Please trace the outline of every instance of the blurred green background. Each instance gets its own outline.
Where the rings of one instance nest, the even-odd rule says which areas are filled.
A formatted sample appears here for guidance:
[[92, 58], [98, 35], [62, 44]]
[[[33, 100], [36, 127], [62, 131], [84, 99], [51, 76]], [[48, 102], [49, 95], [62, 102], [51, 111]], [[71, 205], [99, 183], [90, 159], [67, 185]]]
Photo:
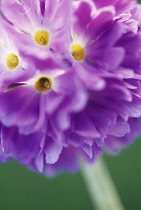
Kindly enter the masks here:
[[[0, 164], [0, 210], [94, 210], [89, 199], [85, 185], [81, 176], [80, 172], [73, 175], [64, 173], [53, 179], [48, 179], [41, 175], [36, 174], [28, 170], [23, 166], [17, 164], [15, 161], [4, 164]], [[121, 198], [126, 210], [141, 210], [141, 139], [135, 141], [132, 145], [124, 150], [117, 156], [104, 156], [105, 160], [106, 161]]]
[[[80, 172], [76, 174], [72, 175], [64, 173], [56, 178], [52, 179], [48, 179], [41, 175], [36, 174], [26, 169], [24, 166], [18, 165], [16, 161], [13, 161], [6, 164], [0, 163], [0, 210], [93, 210], [91, 203], [88, 196], [87, 191]], [[141, 139], [135, 141], [132, 145], [124, 150], [117, 156], [104, 156], [106, 162], [108, 166], [121, 198], [126, 210], [141, 210]]]

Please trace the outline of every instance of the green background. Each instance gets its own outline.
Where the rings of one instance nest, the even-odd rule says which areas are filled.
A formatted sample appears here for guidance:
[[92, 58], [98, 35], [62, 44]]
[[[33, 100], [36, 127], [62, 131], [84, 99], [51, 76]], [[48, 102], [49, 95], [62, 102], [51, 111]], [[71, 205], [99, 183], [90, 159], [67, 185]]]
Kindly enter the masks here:
[[[15, 161], [4, 164], [0, 164], [0, 210], [93, 210], [93, 208], [87, 194], [86, 188], [82, 178], [80, 172], [76, 174], [68, 174], [64, 173], [53, 179], [48, 179], [41, 175], [36, 174], [33, 172], [28, 170], [23, 166], [17, 164]], [[141, 210], [141, 144], [141, 139], [138, 139], [129, 147], [124, 150], [117, 156], [104, 156], [105, 160], [107, 163], [113, 179], [120, 194], [121, 198], [126, 210]]]
[[[48, 179], [41, 175], [36, 174], [26, 169], [24, 166], [18, 165], [16, 161], [14, 161], [4, 164], [0, 163], [0, 210], [93, 210], [91, 203], [88, 196], [87, 191], [80, 172], [72, 175], [64, 173], [53, 179]], [[117, 156], [104, 156], [106, 162], [108, 166], [121, 198], [126, 210], [141, 210], [141, 139], [135, 141], [132, 145], [124, 150]]]

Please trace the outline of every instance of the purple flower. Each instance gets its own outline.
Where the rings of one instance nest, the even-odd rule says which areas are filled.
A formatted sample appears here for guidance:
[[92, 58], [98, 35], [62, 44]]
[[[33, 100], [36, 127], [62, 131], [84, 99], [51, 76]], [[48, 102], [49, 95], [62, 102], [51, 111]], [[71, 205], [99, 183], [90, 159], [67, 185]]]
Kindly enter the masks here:
[[57, 0], [47, 1], [35, 0], [37, 1], [27, 0], [22, 1], [14, 0], [7, 0], [1, 2], [2, 13], [6, 20], [8, 20], [19, 33], [18, 38], [21, 39], [21, 43], [23, 50], [27, 52], [29, 55], [31, 54], [42, 59], [48, 56], [48, 48], [52, 48], [56, 44], [56, 40], [59, 41], [62, 36], [65, 36], [65, 28], [68, 27], [69, 14], [67, 13], [70, 11], [69, 7], [71, 7], [71, 1], [67, 1], [65, 0], [61, 1]]
[[[69, 172], [75, 172], [80, 166], [79, 160], [80, 156], [84, 158], [86, 162], [92, 163], [104, 152], [114, 153], [133, 142], [140, 134], [141, 98], [141, 67], [140, 63], [141, 53], [141, 43], [140, 26], [141, 22], [140, 13], [140, 7], [135, 1], [123, 0], [98, 0], [81, 1], [75, 0], [70, 1], [64, 0], [35, 0], [37, 1], [25, 0], [20, 1], [14, 0], [2, 0], [1, 4], [2, 20], [0, 26], [0, 49], [3, 55], [0, 59], [0, 128], [1, 132], [0, 151], [0, 159], [3, 163], [13, 158], [17, 159], [20, 163], [37, 172], [52, 176], [61, 170], [65, 170]], [[19, 17], [21, 21], [16, 18]]]
[[123, 22], [127, 24], [128, 28], [136, 33], [138, 30], [138, 25], [141, 23], [139, 23], [135, 16], [137, 16], [137, 7], [140, 5], [137, 5], [137, 1], [135, 0], [124, 0], [120, 1], [112, 0], [113, 1], [105, 0], [107, 1], [99, 0], [101, 1], [91, 0], [93, 1], [96, 8], [100, 9], [104, 7], [110, 6], [110, 5], [114, 6], [115, 12], [115, 19], [118, 19], [119, 22]]
[[[79, 82], [75, 81], [74, 75], [73, 71], [67, 72], [59, 65], [55, 65], [51, 59], [49, 59], [46, 62], [47, 68], [40, 70], [35, 69], [35, 70], [30, 79], [21, 78], [17, 83], [5, 83], [5, 88], [4, 92], [0, 92], [0, 101], [1, 99], [0, 108], [0, 118], [2, 123], [6, 126], [10, 126], [14, 125], [19, 127], [19, 132], [26, 134], [31, 133], [41, 128], [51, 116], [56, 110], [59, 116], [62, 114], [61, 118], [62, 122], [64, 118], [66, 118], [69, 113], [82, 109], [86, 102], [86, 96], [85, 92], [80, 87]], [[58, 110], [57, 110], [60, 105], [62, 107]], [[10, 103], [6, 102], [10, 99]], [[66, 126], [66, 122], [65, 124], [62, 126]], [[60, 119], [57, 120], [60, 121]]]
[[14, 30], [1, 18], [0, 19], [1, 22], [0, 27], [0, 49], [1, 53], [0, 60], [0, 75], [1, 73], [0, 82], [0, 88], [1, 90], [5, 90], [5, 85], [8, 86], [8, 84], [15, 83], [20, 79], [22, 79], [24, 76], [24, 79], [30, 78], [31, 75], [34, 68], [35, 68], [32, 61], [28, 57], [23, 54], [18, 44], [18, 42], [15, 36], [16, 34]]
[[121, 1], [113, 0], [105, 0], [107, 1], [102, 0], [96, 1], [97, 0], [92, 0], [98, 9], [99, 8], [105, 7], [111, 5], [113, 5], [114, 6], [116, 10], [116, 14], [119, 15], [125, 13], [130, 10], [134, 5], [135, 8], [137, 1], [135, 0], [130, 0], [132, 1], [126, 0]]

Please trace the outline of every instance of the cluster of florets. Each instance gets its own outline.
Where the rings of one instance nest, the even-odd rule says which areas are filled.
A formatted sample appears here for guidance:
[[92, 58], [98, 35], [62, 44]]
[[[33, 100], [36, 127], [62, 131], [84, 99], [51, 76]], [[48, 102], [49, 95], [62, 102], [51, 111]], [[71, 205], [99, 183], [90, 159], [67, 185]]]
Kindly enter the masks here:
[[87, 162], [92, 163], [105, 151], [116, 152], [121, 148], [129, 144], [140, 134], [141, 126], [139, 120], [141, 113], [141, 67], [140, 63], [141, 53], [141, 38], [140, 34], [141, 20], [141, 10], [136, 1], [132, 0], [22, 0], [1, 0], [0, 35], [0, 120], [1, 131], [0, 152], [0, 161], [5, 162], [15, 158], [22, 164], [26, 165], [31, 169], [41, 173], [43, 172], [48, 175], [53, 175], [60, 170], [65, 170], [69, 172], [75, 172], [79, 167], [79, 157], [84, 158]]

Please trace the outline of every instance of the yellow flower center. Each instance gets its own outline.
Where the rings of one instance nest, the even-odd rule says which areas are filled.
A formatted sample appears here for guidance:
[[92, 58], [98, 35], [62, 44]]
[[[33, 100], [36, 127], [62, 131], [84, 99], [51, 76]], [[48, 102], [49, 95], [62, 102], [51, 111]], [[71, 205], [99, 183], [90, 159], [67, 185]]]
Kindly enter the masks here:
[[41, 92], [45, 92], [51, 90], [52, 86], [52, 80], [49, 78], [45, 76], [41, 77], [39, 77], [37, 81], [36, 81], [34, 86], [37, 91]]
[[37, 44], [44, 46], [48, 46], [49, 42], [50, 36], [49, 32], [45, 30], [40, 30], [36, 32], [34, 36], [34, 38]]
[[17, 55], [13, 53], [11, 53], [7, 56], [6, 61], [6, 63], [9, 69], [14, 70], [19, 64], [19, 59]]
[[82, 61], [83, 60], [85, 56], [85, 52], [84, 47], [79, 44], [73, 44], [71, 47], [71, 53], [75, 60], [80, 61]]

